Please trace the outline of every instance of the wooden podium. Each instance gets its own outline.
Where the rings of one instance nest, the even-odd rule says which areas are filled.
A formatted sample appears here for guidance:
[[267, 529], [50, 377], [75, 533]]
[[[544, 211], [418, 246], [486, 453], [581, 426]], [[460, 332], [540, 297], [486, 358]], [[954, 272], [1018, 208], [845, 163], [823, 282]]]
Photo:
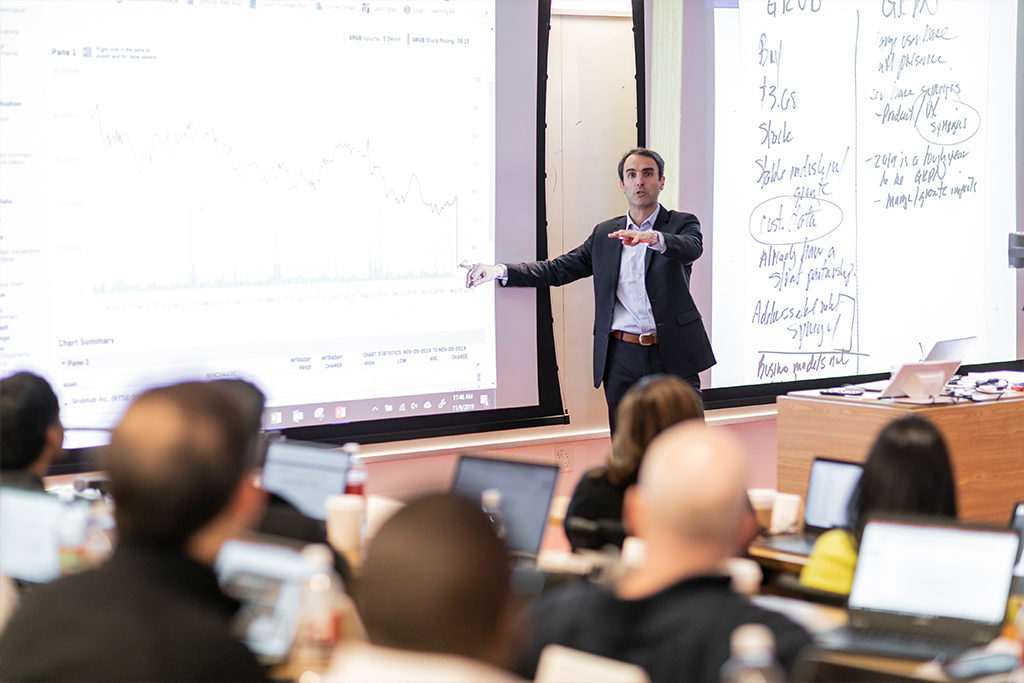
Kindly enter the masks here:
[[1008, 523], [1014, 502], [1024, 501], [1024, 397], [1018, 392], [1007, 392], [1001, 400], [978, 403], [967, 401], [951, 404], [917, 405], [870, 398], [820, 395], [817, 391], [802, 391], [777, 398], [777, 487], [779, 491], [806, 496], [810, 464], [817, 455], [862, 463], [880, 430], [892, 420], [912, 413], [930, 419], [941, 431], [949, 448], [956, 480], [960, 518], [965, 521], [985, 522], [1003, 525]]

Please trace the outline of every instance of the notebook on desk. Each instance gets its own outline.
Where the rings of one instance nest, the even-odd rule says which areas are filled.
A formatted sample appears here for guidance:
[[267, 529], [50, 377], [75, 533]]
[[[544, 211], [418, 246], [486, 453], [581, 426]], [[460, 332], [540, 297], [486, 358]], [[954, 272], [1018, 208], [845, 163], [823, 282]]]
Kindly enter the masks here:
[[921, 660], [949, 659], [966, 650], [986, 644], [999, 634], [1009, 595], [1012, 574], [1021, 539], [1014, 530], [934, 521], [871, 519], [865, 526], [848, 604], [849, 625], [819, 634], [818, 645], [826, 649], [877, 654]]
[[812, 462], [808, 481], [804, 517], [804, 532], [799, 534], [781, 534], [756, 540], [757, 545], [781, 552], [805, 556], [809, 555], [819, 536], [832, 528], [845, 527], [848, 519], [847, 506], [851, 494], [861, 475], [863, 464], [818, 457]]
[[347, 453], [322, 444], [287, 439], [269, 442], [262, 471], [261, 484], [263, 489], [281, 496], [306, 516], [320, 520], [327, 520], [326, 501], [329, 495], [344, 494], [348, 460]]
[[451, 491], [465, 496], [479, 504], [483, 490], [495, 488], [501, 492], [501, 509], [506, 529], [506, 547], [513, 552], [533, 556], [539, 552], [548, 521], [550, 508], [559, 471], [558, 465], [517, 461], [483, 457], [462, 455], [459, 459]]

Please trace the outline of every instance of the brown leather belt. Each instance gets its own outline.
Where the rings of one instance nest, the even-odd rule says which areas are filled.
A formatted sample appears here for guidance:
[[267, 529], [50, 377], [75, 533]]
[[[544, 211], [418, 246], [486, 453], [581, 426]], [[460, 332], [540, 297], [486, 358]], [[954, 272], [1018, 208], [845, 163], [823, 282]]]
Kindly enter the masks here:
[[617, 330], [612, 330], [611, 336], [624, 341], [637, 344], [644, 346], [652, 346], [658, 343], [656, 333], [644, 333], [639, 335]]

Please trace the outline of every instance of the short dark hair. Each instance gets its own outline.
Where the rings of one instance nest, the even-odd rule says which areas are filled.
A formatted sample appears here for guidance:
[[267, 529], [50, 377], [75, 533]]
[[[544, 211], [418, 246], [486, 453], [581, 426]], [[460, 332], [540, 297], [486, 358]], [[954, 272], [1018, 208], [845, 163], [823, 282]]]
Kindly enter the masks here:
[[59, 420], [59, 402], [50, 384], [43, 378], [30, 372], [22, 371], [0, 380], [0, 470], [22, 470], [32, 465], [41, 456], [46, 440], [46, 431]]
[[925, 418], [911, 415], [891, 422], [882, 430], [871, 448], [860, 479], [852, 492], [848, 507], [850, 528], [858, 544], [868, 518], [873, 514], [904, 513], [941, 516], [952, 518], [957, 517], [957, 502], [955, 481], [945, 441], [935, 425]]
[[624, 154], [618, 163], [617, 170], [620, 181], [623, 181], [624, 163], [629, 156], [636, 155], [647, 157], [655, 161], [658, 169], [658, 175], [659, 179], [664, 178], [664, 171], [665, 163], [661, 156], [656, 152], [647, 148], [634, 148]]
[[370, 546], [361, 579], [356, 586], [355, 597], [371, 641], [381, 645], [408, 650], [447, 653], [479, 658], [500, 638], [501, 620], [510, 598], [510, 577], [506, 548], [477, 504], [456, 494], [434, 494], [417, 499], [400, 510], [383, 525]]
[[[112, 434], [110, 445], [101, 454], [101, 466], [107, 472], [119, 536], [123, 539], [168, 547], [180, 547], [223, 509], [251, 467], [251, 440], [240, 405], [217, 386], [201, 382], [186, 382], [148, 390], [135, 399]], [[157, 419], [136, 418], [137, 412], [157, 411]], [[147, 421], [162, 428], [146, 430]], [[133, 418], [144, 423], [135, 425]]]

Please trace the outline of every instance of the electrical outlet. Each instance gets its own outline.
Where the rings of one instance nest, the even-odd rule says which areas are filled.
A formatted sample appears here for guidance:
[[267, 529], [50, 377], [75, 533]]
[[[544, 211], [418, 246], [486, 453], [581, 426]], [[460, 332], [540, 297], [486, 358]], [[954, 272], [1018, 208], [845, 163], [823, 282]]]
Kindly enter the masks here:
[[560, 446], [555, 446], [553, 450], [553, 459], [555, 464], [557, 464], [562, 472], [572, 472], [574, 468], [574, 451], [573, 446], [565, 445]]

